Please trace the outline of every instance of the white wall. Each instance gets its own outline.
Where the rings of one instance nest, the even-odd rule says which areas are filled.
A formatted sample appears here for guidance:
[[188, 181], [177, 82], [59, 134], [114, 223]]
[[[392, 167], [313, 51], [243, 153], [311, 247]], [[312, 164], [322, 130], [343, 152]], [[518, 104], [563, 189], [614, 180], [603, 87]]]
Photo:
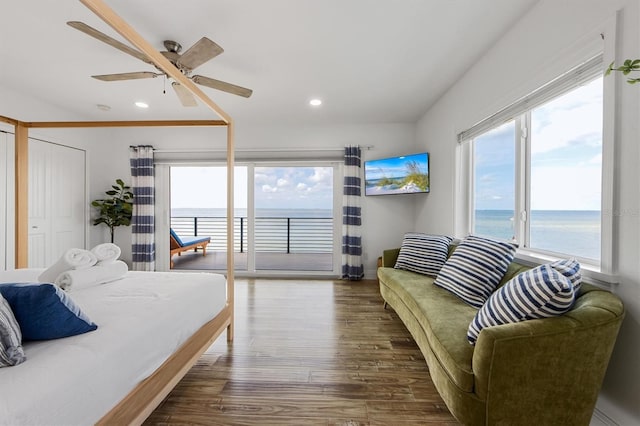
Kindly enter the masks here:
[[[288, 125], [252, 126], [236, 123], [235, 140], [236, 148], [242, 150], [258, 150], [281, 149], [302, 150], [335, 148], [342, 149], [346, 144], [373, 145], [371, 150], [363, 150], [363, 160], [415, 152], [415, 126], [411, 124], [340, 125], [319, 127], [315, 126], [292, 126]], [[113, 130], [109, 142], [90, 150], [92, 167], [91, 182], [91, 199], [101, 197], [104, 190], [109, 189], [114, 179], [120, 177], [130, 182], [128, 151], [129, 145], [149, 144], [158, 150], [188, 150], [207, 149], [224, 150], [226, 146], [226, 128], [131, 128]], [[412, 229], [415, 207], [420, 197], [412, 196], [392, 197], [363, 197], [363, 238], [365, 273], [367, 278], [375, 278], [376, 261], [383, 249], [400, 245], [403, 233]], [[130, 260], [130, 229], [121, 228], [116, 231], [116, 242], [123, 247], [123, 257]], [[105, 230], [92, 228], [91, 244], [103, 243], [107, 238]]]
[[[456, 134], [495, 112], [577, 64], [603, 45], [600, 34], [614, 17], [617, 10], [622, 9], [621, 19], [618, 25], [618, 59], [640, 57], [638, 26], [640, 15], [638, 0], [542, 0], [477, 62], [473, 68], [434, 105], [427, 112], [417, 125], [417, 145], [431, 151], [433, 192], [417, 209], [416, 229], [427, 232], [453, 234], [456, 230], [454, 215], [456, 202], [454, 176], [456, 164]], [[627, 312], [609, 368], [598, 403], [598, 409], [620, 425], [640, 424], [640, 317], [639, 221], [640, 215], [639, 170], [638, 129], [640, 88], [621, 83], [615, 101], [620, 106], [616, 129], [617, 136], [614, 197], [616, 230], [614, 243], [620, 282], [614, 290], [623, 299]]]

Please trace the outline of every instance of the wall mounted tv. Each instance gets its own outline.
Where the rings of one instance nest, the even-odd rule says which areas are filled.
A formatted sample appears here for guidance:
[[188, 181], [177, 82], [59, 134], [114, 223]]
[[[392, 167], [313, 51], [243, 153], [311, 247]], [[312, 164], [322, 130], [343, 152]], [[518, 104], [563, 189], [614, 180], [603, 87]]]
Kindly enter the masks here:
[[416, 193], [428, 193], [430, 189], [429, 168], [429, 154], [425, 152], [416, 154], [365, 161], [364, 167], [365, 183], [365, 195], [382, 195]]

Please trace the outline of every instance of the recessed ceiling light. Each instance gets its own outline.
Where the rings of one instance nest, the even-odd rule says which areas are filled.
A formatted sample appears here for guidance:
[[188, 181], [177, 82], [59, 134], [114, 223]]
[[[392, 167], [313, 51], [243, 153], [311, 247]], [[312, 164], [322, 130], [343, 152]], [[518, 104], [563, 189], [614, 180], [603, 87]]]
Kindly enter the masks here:
[[141, 101], [137, 101], [136, 103], [135, 101], [135, 105], [140, 108], [147, 108], [150, 106], [146, 103]]
[[310, 105], [313, 106], [320, 106], [322, 104], [322, 100], [318, 99], [311, 99], [309, 102]]

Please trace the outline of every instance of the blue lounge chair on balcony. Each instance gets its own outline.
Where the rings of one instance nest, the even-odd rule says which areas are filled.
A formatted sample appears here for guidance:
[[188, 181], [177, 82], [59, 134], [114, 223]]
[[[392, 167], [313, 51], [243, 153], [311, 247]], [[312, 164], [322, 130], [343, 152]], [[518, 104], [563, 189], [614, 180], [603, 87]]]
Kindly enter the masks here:
[[173, 255], [177, 253], [179, 257], [182, 252], [192, 249], [197, 252], [198, 247], [202, 247], [203, 256], [206, 256], [206, 248], [212, 237], [200, 237], [196, 236], [192, 237], [179, 237], [174, 230], [170, 228], [170, 265], [172, 269], [174, 267], [174, 263], [172, 259]]

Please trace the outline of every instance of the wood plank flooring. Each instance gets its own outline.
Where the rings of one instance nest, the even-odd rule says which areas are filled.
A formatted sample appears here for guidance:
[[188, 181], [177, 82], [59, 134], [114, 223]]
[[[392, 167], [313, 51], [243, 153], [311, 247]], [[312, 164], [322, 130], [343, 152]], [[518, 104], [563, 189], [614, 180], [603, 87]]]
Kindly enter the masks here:
[[408, 332], [392, 309], [384, 310], [376, 281], [351, 282], [322, 280], [242, 280], [236, 279], [236, 322], [235, 341], [228, 343], [224, 335], [211, 347], [147, 421], [145, 425], [182, 424], [227, 425], [458, 425], [433, 386], [424, 358]]
[[[278, 271], [329, 272], [333, 270], [333, 253], [282, 253], [260, 252], [255, 254], [255, 269], [259, 271]], [[202, 256], [202, 252], [189, 251], [172, 257], [175, 270], [204, 270], [215, 271], [223, 273], [227, 268], [227, 252], [208, 250], [206, 256]], [[247, 253], [234, 253], [234, 269], [238, 272], [246, 271], [248, 266]]]

